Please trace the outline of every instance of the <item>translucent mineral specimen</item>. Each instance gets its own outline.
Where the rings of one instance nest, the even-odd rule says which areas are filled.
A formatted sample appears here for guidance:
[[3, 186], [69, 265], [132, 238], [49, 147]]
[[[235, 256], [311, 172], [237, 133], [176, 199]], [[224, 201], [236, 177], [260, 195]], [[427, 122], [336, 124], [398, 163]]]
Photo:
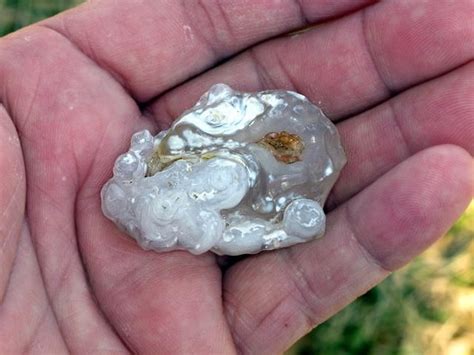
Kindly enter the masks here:
[[223, 84], [217, 84], [204, 94], [194, 107], [182, 114], [169, 129], [154, 136], [147, 130], [133, 134], [129, 151], [116, 159], [112, 177], [102, 189], [102, 206], [104, 214], [135, 239], [143, 248], [159, 251], [184, 249], [196, 254], [212, 251], [218, 254], [237, 255], [286, 247], [322, 236], [325, 229], [325, 216], [322, 207], [346, 160], [336, 128], [324, 115], [321, 110], [298, 93], [287, 91], [266, 91], [255, 93], [240, 93]]

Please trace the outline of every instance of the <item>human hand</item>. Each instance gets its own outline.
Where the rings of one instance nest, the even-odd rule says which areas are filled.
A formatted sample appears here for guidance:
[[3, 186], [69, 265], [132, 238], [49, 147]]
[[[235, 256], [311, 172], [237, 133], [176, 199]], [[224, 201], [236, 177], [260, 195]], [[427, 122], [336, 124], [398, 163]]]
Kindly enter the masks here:
[[[386, 1], [372, 6], [363, 1], [270, 1], [186, 2], [139, 0], [135, 1], [95, 1], [0, 39], [0, 276], [0, 352], [75, 353], [107, 352], [172, 353], [279, 353], [293, 344], [297, 339], [416, 256], [443, 234], [463, 211], [473, 196], [474, 106], [472, 0], [440, 3]], [[282, 250], [251, 256], [221, 271], [213, 254], [194, 256], [183, 251], [163, 254], [142, 251], [135, 242], [126, 238], [101, 214], [99, 192], [110, 174], [114, 159], [125, 150], [132, 133], [145, 127], [155, 132], [164, 128], [214, 83], [224, 82], [240, 90], [295, 89], [319, 105], [337, 123], [349, 161], [329, 199], [327, 232], [324, 239]], [[309, 31], [274, 39], [270, 38], [317, 22]], [[254, 45], [223, 65], [220, 60]]]

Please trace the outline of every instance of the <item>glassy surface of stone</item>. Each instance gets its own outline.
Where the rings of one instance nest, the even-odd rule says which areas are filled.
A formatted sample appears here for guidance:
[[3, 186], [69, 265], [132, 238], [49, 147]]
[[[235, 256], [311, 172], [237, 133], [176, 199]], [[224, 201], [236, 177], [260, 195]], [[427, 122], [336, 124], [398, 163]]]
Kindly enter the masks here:
[[113, 176], [102, 189], [102, 207], [104, 214], [138, 242], [142, 248], [163, 251], [183, 249], [197, 255], [209, 251], [226, 255], [238, 255], [286, 247], [322, 236], [325, 229], [325, 217], [323, 207], [329, 193], [346, 161], [336, 128], [324, 115], [321, 110], [300, 94], [288, 91], [266, 91], [255, 93], [240, 93], [223, 84], [217, 84], [204, 94], [194, 107], [182, 114], [169, 129], [154, 136], [147, 130], [133, 134], [129, 151], [117, 158], [113, 171]]

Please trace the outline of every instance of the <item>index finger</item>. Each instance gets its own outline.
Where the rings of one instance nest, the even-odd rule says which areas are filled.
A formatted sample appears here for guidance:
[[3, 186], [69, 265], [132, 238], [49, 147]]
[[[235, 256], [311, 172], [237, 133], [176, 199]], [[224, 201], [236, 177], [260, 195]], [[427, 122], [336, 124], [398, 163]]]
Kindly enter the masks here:
[[136, 1], [102, 1], [88, 2], [82, 6], [41, 23], [45, 26], [60, 33], [71, 41], [82, 51], [102, 67], [114, 75], [136, 100], [143, 102], [147, 101], [194, 75], [210, 67], [218, 61], [262, 40], [296, 29], [303, 26], [352, 11], [375, 0], [312, 1], [296, 0], [249, 0], [203, 1], [138, 0]]

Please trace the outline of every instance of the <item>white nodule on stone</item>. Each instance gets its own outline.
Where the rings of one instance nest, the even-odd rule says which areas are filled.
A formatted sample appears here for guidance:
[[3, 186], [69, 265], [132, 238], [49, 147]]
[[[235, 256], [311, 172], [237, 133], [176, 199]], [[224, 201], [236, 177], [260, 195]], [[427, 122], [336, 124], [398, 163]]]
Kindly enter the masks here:
[[303, 199], [297, 199], [291, 202], [285, 209], [283, 221], [284, 229], [286, 233], [304, 239], [310, 239], [316, 235], [320, 235], [324, 233], [325, 225], [325, 215], [323, 210], [319, 203], [313, 200], [301, 198]]
[[[154, 136], [147, 130], [135, 133], [132, 137], [129, 151], [118, 157], [113, 168], [114, 177], [102, 188], [102, 208], [105, 215], [136, 240], [142, 248], [160, 251], [185, 249], [196, 255], [211, 250], [218, 254], [237, 255], [290, 246], [319, 237], [325, 231], [325, 216], [322, 207], [346, 160], [336, 129], [320, 110], [300, 94], [287, 91], [266, 91], [258, 93], [240, 93], [223, 84], [217, 84], [201, 97], [197, 104], [176, 120], [170, 129]], [[290, 143], [290, 158], [287, 150], [275, 152], [272, 140], [276, 133], [281, 133], [285, 143], [296, 137], [300, 144], [296, 149]]]

